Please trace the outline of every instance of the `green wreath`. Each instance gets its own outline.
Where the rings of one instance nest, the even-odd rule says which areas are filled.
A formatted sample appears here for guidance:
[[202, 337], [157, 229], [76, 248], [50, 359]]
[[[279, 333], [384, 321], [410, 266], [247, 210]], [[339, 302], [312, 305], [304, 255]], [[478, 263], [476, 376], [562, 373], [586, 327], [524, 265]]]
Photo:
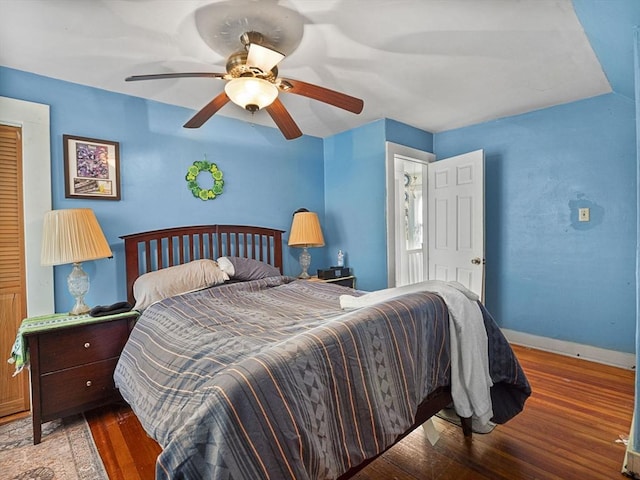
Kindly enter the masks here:
[[[187, 184], [194, 197], [198, 198], [204, 201], [214, 199], [223, 193], [224, 180], [223, 179], [223, 172], [219, 169], [215, 163], [211, 163], [205, 160], [193, 162], [193, 165], [189, 167], [186, 177]], [[198, 185], [197, 178], [200, 173], [206, 171], [210, 172], [214, 182], [212, 187], [209, 189], [204, 189]]]

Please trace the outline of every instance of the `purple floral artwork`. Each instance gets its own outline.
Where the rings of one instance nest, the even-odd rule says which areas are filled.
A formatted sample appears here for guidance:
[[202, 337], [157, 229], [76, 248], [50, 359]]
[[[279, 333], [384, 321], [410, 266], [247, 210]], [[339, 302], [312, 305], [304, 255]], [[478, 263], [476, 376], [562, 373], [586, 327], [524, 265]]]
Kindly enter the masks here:
[[98, 179], [109, 179], [108, 150], [107, 146], [84, 143], [76, 143], [77, 176], [80, 177]]

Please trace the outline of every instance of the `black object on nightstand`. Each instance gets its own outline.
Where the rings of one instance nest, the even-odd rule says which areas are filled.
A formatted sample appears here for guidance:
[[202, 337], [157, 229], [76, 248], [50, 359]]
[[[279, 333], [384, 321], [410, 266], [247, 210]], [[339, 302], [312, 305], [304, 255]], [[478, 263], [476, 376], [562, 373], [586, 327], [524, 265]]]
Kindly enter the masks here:
[[[75, 414], [120, 400], [120, 395], [114, 384], [113, 375], [118, 359], [139, 314], [136, 310], [125, 313], [95, 317], [88, 316], [74, 317], [59, 316], [58, 322], [52, 322], [50, 326], [34, 327], [24, 331], [23, 336], [28, 345], [31, 376], [32, 406], [34, 444], [41, 443], [41, 423]], [[64, 325], [65, 319], [69, 319], [69, 325]], [[26, 319], [24, 323], [34, 319]]]
[[352, 275], [351, 268], [347, 267], [337, 267], [339, 266], [333, 267], [333, 266], [328, 269], [318, 269], [317, 274], [318, 278], [324, 280], [329, 280], [341, 278], [348, 277]]

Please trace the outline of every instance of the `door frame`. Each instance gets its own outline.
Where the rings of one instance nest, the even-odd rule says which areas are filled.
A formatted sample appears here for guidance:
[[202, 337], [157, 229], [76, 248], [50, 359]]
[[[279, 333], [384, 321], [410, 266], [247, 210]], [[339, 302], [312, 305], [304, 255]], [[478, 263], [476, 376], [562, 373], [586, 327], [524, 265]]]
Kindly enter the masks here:
[[[22, 127], [23, 179], [23, 200], [25, 247], [26, 299], [27, 317], [54, 313], [54, 290], [53, 267], [43, 267], [40, 263], [43, 221], [45, 213], [51, 209], [51, 191], [50, 120], [49, 105], [34, 103], [0, 96], [0, 123]], [[28, 172], [38, 172], [29, 176]], [[32, 192], [39, 192], [35, 196]]]
[[387, 287], [395, 287], [395, 279], [396, 261], [395, 257], [396, 247], [395, 234], [391, 235], [391, 232], [395, 232], [395, 208], [393, 191], [395, 193], [394, 183], [395, 159], [396, 155], [409, 158], [425, 164], [433, 162], [436, 158], [435, 154], [421, 150], [386, 141], [385, 146], [386, 162], [385, 160], [386, 192], [386, 210], [385, 214], [386, 226], [387, 260]]

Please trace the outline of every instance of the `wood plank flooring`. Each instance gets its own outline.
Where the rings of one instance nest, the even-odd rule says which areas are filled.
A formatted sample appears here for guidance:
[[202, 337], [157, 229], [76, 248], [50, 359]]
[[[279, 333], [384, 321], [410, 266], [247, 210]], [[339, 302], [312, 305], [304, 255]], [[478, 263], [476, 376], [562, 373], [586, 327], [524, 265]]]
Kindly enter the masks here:
[[[505, 425], [500, 425], [489, 435], [475, 434], [470, 442], [464, 439], [460, 428], [438, 419], [434, 420], [441, 439], [432, 447], [419, 429], [357, 475], [357, 480], [525, 480], [532, 479], [565, 480], [580, 479], [601, 480], [624, 479], [621, 470], [626, 446], [615, 441], [629, 434], [633, 408], [635, 372], [536, 350], [513, 346], [534, 391], [523, 412]], [[155, 459], [160, 451], [159, 446], [144, 433], [137, 419], [126, 405], [118, 405], [95, 410], [86, 415], [110, 479], [145, 480], [154, 478]]]

